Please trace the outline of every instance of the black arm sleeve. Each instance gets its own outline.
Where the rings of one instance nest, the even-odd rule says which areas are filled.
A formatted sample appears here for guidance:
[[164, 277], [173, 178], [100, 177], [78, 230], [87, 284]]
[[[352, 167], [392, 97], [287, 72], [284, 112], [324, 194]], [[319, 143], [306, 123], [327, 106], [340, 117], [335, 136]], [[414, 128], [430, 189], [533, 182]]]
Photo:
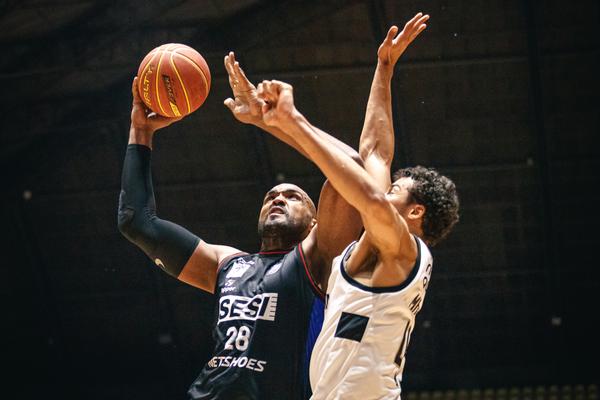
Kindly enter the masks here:
[[118, 216], [118, 227], [120, 232], [130, 241], [136, 245], [159, 266], [174, 277], [178, 276], [199, 243], [200, 239], [182, 227], [171, 222], [159, 219], [156, 215], [156, 208], [151, 173], [151, 149], [142, 145], [130, 144], [127, 148], [122, 175], [122, 186], [119, 199]]

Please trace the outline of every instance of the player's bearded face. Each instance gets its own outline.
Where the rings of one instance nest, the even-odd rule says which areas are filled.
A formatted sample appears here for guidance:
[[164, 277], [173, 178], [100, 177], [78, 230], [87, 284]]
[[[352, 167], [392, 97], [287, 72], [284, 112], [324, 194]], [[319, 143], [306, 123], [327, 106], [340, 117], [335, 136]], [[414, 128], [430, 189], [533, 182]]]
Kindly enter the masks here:
[[306, 195], [293, 185], [284, 184], [277, 186], [267, 193], [264, 200], [259, 217], [258, 226], [258, 232], [260, 237], [271, 236], [278, 236], [287, 237], [291, 239], [297, 238], [298, 240], [302, 239], [304, 234], [311, 223], [314, 215]]

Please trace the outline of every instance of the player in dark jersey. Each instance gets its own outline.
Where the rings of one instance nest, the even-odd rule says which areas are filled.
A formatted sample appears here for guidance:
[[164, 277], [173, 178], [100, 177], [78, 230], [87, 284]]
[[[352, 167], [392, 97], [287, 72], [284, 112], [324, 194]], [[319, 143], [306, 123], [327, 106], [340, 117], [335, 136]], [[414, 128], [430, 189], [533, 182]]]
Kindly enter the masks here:
[[[178, 225], [157, 217], [150, 169], [152, 142], [154, 132], [179, 120], [164, 118], [148, 111], [139, 97], [135, 78], [132, 87], [133, 101], [129, 142], [124, 160], [118, 215], [118, 226], [123, 235], [146, 253], [154, 263], [179, 280], [216, 295], [217, 299], [216, 319], [213, 334], [216, 344], [213, 354], [188, 392], [189, 399], [301, 399], [309, 397], [308, 368], [311, 349], [318, 334], [322, 317], [322, 297], [326, 287], [332, 259], [361, 232], [361, 222], [358, 213], [326, 182], [321, 190], [318, 211], [305, 191], [292, 184], [277, 185], [266, 194], [259, 218], [259, 232], [262, 240], [260, 252], [250, 255], [230, 246], [210, 244]], [[262, 125], [262, 117], [256, 107], [256, 89], [247, 79], [231, 53], [224, 59], [235, 98], [226, 100], [226, 104], [239, 121], [256, 124], [299, 150], [294, 140], [275, 128]], [[330, 143], [343, 149], [359, 163], [358, 153], [333, 138]]]

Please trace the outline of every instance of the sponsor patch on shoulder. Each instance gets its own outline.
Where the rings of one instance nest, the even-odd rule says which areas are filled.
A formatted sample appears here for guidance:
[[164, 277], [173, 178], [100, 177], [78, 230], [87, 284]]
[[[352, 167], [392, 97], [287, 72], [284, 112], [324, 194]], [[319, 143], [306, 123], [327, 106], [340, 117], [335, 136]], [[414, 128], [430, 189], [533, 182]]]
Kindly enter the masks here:
[[283, 262], [284, 261], [280, 261], [270, 266], [266, 273], [266, 275], [271, 275], [276, 273], [281, 269]]
[[242, 276], [254, 263], [254, 261], [246, 261], [242, 259], [238, 260], [236, 260], [233, 264], [229, 272], [227, 273], [226, 278], [238, 278]]

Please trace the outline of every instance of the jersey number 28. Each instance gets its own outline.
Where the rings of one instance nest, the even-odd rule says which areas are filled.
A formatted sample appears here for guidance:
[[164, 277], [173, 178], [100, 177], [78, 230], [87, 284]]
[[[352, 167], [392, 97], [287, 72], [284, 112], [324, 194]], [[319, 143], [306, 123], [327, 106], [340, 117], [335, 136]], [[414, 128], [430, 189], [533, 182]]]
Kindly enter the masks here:
[[233, 350], [234, 348], [240, 351], [244, 351], [248, 348], [251, 331], [249, 327], [245, 326], [240, 326], [239, 330], [234, 326], [232, 326], [227, 329], [226, 335], [228, 338], [225, 344], [224, 349], [229, 350]]

